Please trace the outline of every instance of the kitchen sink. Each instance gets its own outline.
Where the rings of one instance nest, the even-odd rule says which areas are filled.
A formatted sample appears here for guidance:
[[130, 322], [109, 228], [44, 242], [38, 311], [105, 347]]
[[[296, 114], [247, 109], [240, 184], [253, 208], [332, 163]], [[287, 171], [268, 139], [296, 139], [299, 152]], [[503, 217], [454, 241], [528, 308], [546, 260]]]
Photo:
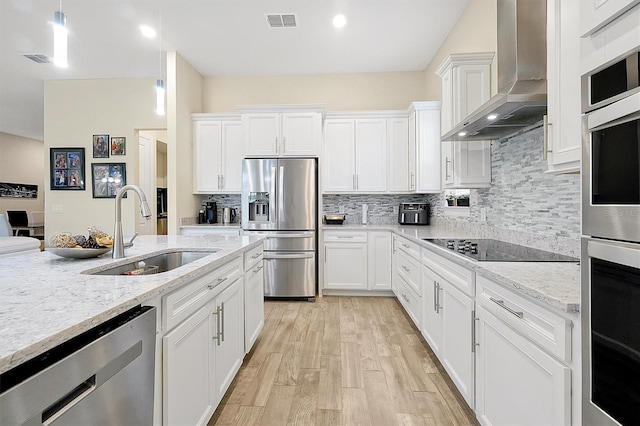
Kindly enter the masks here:
[[151, 256], [104, 270], [88, 273], [92, 275], [144, 275], [161, 273], [169, 271], [185, 265], [216, 252], [218, 250], [211, 250], [207, 251], [173, 251]]

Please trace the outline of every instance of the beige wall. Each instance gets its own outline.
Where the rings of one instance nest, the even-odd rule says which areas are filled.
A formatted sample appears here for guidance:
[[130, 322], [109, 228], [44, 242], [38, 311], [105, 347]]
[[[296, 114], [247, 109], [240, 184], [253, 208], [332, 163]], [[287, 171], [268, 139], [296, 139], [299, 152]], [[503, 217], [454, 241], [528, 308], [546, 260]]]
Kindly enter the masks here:
[[[468, 6], [459, 20], [439, 49], [425, 71], [425, 95], [428, 100], [441, 100], [441, 79], [434, 72], [448, 55], [454, 53], [489, 52], [495, 52], [497, 43], [496, 34], [496, 0], [471, 0]], [[492, 92], [495, 93], [496, 85], [496, 57], [494, 57], [494, 66], [492, 66]]]
[[38, 197], [34, 199], [14, 198], [4, 197], [0, 198], [0, 213], [10, 210], [44, 211], [45, 182], [44, 173], [44, 142], [37, 140], [0, 132], [0, 182], [38, 185]]
[[235, 112], [238, 105], [287, 104], [325, 104], [327, 111], [369, 110], [379, 110], [406, 109], [411, 101], [424, 100], [425, 86], [424, 75], [422, 71], [410, 72], [368, 73], [311, 75], [253, 76], [227, 77], [208, 77], [204, 79], [204, 112], [219, 113]]
[[[85, 191], [51, 191], [46, 183], [45, 221], [47, 238], [54, 233], [65, 231], [87, 235], [87, 226], [95, 226], [109, 233], [113, 232], [115, 213], [115, 199], [93, 199], [92, 192], [91, 163], [126, 162], [127, 184], [137, 184], [138, 155], [137, 130], [166, 128], [166, 118], [155, 114], [155, 79], [103, 79], [99, 80], [58, 80], [45, 82], [45, 121], [44, 125], [45, 151], [44, 158], [48, 159], [49, 147], [85, 147]], [[95, 133], [126, 137], [127, 148], [125, 156], [113, 156], [108, 159], [92, 159], [92, 137]], [[131, 193], [123, 201], [123, 229], [125, 237], [133, 234], [137, 220], [138, 208], [137, 196]], [[49, 172], [48, 160], [45, 166], [45, 177]], [[148, 194], [151, 200], [155, 199], [155, 194]]]
[[191, 113], [202, 112], [203, 100], [203, 77], [187, 62], [177, 52], [168, 52], [167, 57], [167, 142], [168, 222], [168, 234], [180, 234], [180, 217], [196, 217], [200, 204], [199, 197], [193, 195], [192, 124]]

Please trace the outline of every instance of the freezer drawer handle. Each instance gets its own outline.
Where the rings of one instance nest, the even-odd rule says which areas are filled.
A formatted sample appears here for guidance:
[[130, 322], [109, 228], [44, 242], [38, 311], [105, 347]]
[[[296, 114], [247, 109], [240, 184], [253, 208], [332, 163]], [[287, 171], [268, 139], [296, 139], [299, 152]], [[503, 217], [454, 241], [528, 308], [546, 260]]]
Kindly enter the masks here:
[[309, 258], [313, 258], [314, 254], [312, 253], [306, 253], [284, 254], [269, 254], [265, 253], [264, 258], [265, 260], [274, 259], [296, 259]]
[[509, 307], [505, 305], [504, 300], [499, 300], [492, 297], [490, 297], [490, 300], [517, 317], [522, 319], [524, 315], [525, 314], [521, 311], [516, 311]]

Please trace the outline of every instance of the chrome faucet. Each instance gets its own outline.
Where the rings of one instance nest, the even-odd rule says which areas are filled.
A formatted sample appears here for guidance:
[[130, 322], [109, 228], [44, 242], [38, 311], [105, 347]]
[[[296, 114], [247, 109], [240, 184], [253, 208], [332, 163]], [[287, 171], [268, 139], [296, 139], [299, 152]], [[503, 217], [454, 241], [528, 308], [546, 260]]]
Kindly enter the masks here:
[[115, 214], [114, 241], [112, 253], [112, 258], [117, 259], [126, 257], [124, 253], [125, 245], [123, 239], [121, 211], [121, 201], [124, 194], [129, 190], [131, 190], [135, 192], [140, 200], [140, 212], [143, 217], [148, 218], [152, 215], [152, 213], [147, 202], [145, 194], [138, 186], [132, 185], [124, 185], [118, 192], [116, 196]]

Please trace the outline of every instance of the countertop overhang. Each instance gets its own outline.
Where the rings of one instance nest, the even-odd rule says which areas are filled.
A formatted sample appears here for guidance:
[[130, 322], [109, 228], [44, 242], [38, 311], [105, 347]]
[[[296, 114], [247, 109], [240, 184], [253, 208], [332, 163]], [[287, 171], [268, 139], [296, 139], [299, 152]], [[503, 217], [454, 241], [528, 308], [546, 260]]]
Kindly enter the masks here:
[[[0, 355], [0, 374], [9, 369], [125, 311], [150, 299], [170, 291], [214, 269], [262, 242], [263, 237], [255, 236], [141, 236], [137, 238], [133, 247], [126, 250], [126, 259], [112, 259], [109, 253], [94, 259], [70, 259], [58, 257], [46, 251], [0, 258]], [[175, 249], [216, 250], [218, 251], [186, 265], [160, 274], [129, 276], [88, 275], [81, 272], [104, 268], [132, 261], [149, 254], [169, 251]]]

